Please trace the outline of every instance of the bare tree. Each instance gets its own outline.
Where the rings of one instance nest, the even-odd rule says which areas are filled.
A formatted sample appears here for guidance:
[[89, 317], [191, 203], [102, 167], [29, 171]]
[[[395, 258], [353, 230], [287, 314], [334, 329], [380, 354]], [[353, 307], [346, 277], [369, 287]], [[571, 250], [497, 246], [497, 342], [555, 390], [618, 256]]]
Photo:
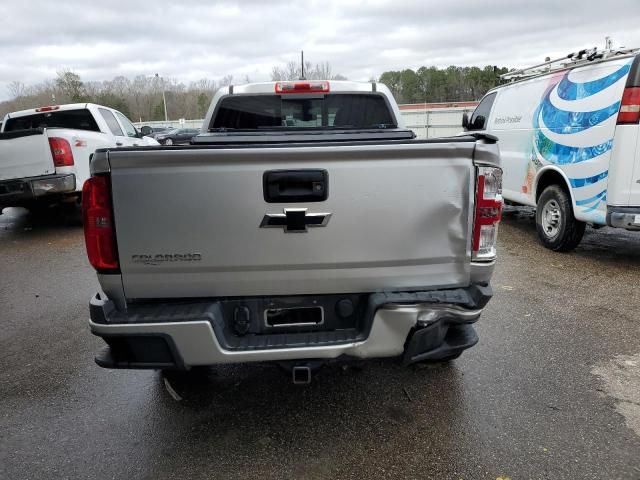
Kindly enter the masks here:
[[332, 68], [330, 63], [326, 61], [315, 65], [307, 60], [304, 65], [304, 76], [302, 70], [301, 65], [293, 61], [289, 61], [284, 69], [278, 66], [272, 67], [271, 78], [272, 81], [288, 81], [301, 79], [303, 77], [308, 80], [346, 80], [346, 77], [340, 74], [332, 75]]
[[218, 88], [231, 85], [233, 82], [233, 75], [225, 75], [218, 83]]
[[19, 81], [11, 81], [7, 87], [11, 98], [16, 99], [22, 97], [26, 94], [26, 88], [25, 84]]
[[332, 79], [331, 70], [332, 72], [331, 66], [329, 62], [325, 61], [318, 64], [317, 63], [313, 72], [314, 79]]
[[84, 84], [79, 75], [70, 70], [63, 70], [58, 72], [58, 76], [56, 79], [56, 85], [61, 92], [72, 101], [75, 102], [83, 101], [85, 99], [86, 95], [84, 88]]
[[[0, 103], [0, 118], [9, 112], [46, 105], [89, 101], [111, 107], [121, 111], [135, 121], [143, 122], [164, 120], [163, 89], [166, 97], [168, 117], [172, 119], [184, 118], [191, 119], [201, 118], [205, 115], [215, 91], [219, 88], [230, 85], [235, 81], [232, 75], [227, 75], [216, 81], [205, 78], [185, 85], [173, 79], [141, 75], [131, 78], [120, 76], [104, 81], [83, 81], [77, 73], [69, 70], [61, 70], [56, 78], [29, 86], [19, 81], [11, 82], [7, 88], [11, 99]], [[340, 75], [333, 75], [330, 62], [323, 62], [316, 64], [305, 62], [305, 77], [309, 79], [345, 79]], [[302, 73], [299, 63], [293, 61], [283, 66], [273, 66], [271, 78], [274, 80], [298, 80]], [[247, 75], [243, 82], [250, 81]]]

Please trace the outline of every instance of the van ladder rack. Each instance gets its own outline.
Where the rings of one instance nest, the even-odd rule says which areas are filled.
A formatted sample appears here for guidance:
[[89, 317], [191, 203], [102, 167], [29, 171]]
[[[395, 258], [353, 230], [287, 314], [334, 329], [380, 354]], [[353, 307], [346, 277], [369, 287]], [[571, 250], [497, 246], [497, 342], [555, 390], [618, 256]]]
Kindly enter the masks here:
[[562, 57], [551, 60], [525, 68], [511, 71], [500, 76], [500, 80], [514, 81], [540, 75], [565, 69], [569, 67], [573, 67], [589, 63], [598, 60], [602, 60], [618, 56], [622, 56], [640, 52], [640, 48], [631, 48], [611, 49], [598, 51], [597, 47], [590, 49], [584, 49], [577, 52], [570, 53]]

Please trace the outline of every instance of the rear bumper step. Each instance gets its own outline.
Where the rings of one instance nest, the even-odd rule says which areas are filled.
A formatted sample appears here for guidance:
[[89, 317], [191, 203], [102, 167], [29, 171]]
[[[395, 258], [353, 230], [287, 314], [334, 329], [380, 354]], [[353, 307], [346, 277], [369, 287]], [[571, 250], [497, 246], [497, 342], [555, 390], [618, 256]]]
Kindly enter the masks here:
[[127, 312], [117, 311], [112, 302], [97, 295], [91, 300], [91, 332], [103, 338], [108, 346], [95, 360], [99, 365], [108, 368], [188, 368], [192, 366], [250, 362], [337, 358], [344, 355], [360, 358], [404, 356], [405, 363], [445, 358], [472, 346], [478, 341], [471, 324], [478, 319], [484, 306], [491, 296], [491, 287], [474, 286], [466, 289], [425, 292], [383, 293], [365, 295], [366, 300], [359, 321], [354, 323], [352, 328], [295, 332], [269, 331], [257, 334], [235, 335], [228, 327], [229, 315], [223, 313], [230, 308], [224, 301], [199, 302], [175, 304], [151, 304], [130, 306]]
[[640, 230], [640, 206], [630, 207], [619, 207], [607, 206], [606, 225], [617, 228], [622, 228], [635, 231]]
[[25, 202], [49, 195], [62, 194], [74, 192], [76, 187], [75, 174], [57, 174], [55, 175], [49, 175], [9, 180], [0, 181], [0, 205], [16, 206]]

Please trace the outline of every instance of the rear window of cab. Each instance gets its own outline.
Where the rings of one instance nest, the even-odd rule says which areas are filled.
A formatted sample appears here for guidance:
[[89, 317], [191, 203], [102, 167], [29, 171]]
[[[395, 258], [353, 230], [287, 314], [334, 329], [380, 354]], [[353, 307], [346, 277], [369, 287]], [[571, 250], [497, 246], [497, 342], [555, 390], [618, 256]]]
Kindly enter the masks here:
[[273, 95], [235, 95], [226, 97], [221, 100], [209, 129], [230, 129], [247, 130], [270, 129], [338, 128], [351, 129], [388, 128], [396, 127], [387, 103], [382, 96], [369, 94], [328, 94], [320, 96], [300, 97]]
[[86, 109], [71, 110], [48, 112], [43, 112], [7, 119], [4, 129], [5, 132], [38, 128], [65, 128], [100, 132], [100, 130], [90, 111]]

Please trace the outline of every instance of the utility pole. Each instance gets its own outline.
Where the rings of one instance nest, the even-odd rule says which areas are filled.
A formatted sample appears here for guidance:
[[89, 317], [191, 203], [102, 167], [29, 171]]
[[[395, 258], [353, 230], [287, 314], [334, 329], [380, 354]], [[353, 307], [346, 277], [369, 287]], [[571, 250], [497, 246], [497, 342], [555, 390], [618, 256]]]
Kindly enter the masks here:
[[[165, 92], [164, 83], [164, 79], [161, 79], [162, 81], [162, 96], [163, 100], [164, 112], [165, 122], [168, 122], [167, 108]], [[160, 79], [159, 74], [157, 72], [155, 75], [156, 79]]]

